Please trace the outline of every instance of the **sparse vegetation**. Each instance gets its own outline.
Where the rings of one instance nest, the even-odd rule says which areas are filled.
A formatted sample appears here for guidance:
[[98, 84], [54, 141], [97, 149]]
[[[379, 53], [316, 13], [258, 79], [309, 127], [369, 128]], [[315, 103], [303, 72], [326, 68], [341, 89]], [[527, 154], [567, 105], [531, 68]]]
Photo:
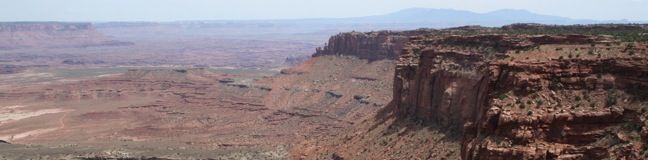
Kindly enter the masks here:
[[616, 105], [617, 105], [617, 98], [618, 98], [614, 92], [609, 92], [607, 96], [605, 105], [606, 107], [610, 107]]
[[538, 106], [542, 106], [544, 103], [545, 102], [541, 99], [536, 99], [535, 101], [537, 105]]
[[564, 87], [562, 83], [561, 83], [559, 78], [555, 77], [557, 78], [553, 78], [550, 83], [549, 86], [550, 89], [553, 90], [559, 90], [563, 88]]
[[634, 131], [638, 132], [641, 131], [642, 127], [643, 126], [639, 124], [634, 122], [627, 122], [621, 127], [623, 128], [630, 131]]
[[627, 44], [625, 49], [628, 50], [634, 49], [636, 46], [634, 43], [629, 43]]
[[500, 100], [504, 100], [509, 97], [505, 94], [499, 94], [498, 99]]
[[[513, 29], [511, 30], [499, 31], [503, 33], [514, 34], [524, 34], [535, 35], [539, 34], [558, 35], [572, 34], [593, 35], [610, 35], [616, 39], [625, 42], [648, 42], [648, 37], [643, 34], [647, 31], [640, 27], [631, 27], [620, 29], [619, 28], [599, 27], [584, 26], [578, 27], [570, 27], [552, 26], [554, 27], [537, 28]], [[597, 44], [590, 44], [591, 47], [595, 47]]]
[[642, 155], [644, 158], [648, 158], [648, 143], [645, 143], [642, 147]]
[[582, 103], [578, 102], [580, 103], [578, 103], [573, 107], [576, 108], [580, 108], [582, 105]]

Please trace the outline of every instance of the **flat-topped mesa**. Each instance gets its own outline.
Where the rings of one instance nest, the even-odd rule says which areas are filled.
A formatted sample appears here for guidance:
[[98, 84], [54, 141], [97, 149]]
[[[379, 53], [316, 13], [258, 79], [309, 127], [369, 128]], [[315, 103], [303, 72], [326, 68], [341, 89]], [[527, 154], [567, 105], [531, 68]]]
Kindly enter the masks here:
[[572, 34], [564, 35], [525, 35], [486, 34], [471, 36], [433, 35], [413, 37], [398, 60], [394, 82], [394, 103], [399, 117], [415, 118], [463, 134], [462, 159], [602, 159], [611, 157], [635, 159], [640, 157], [648, 135], [643, 113], [648, 110], [648, 60], [648, 43], [622, 42], [609, 36], [592, 36]]
[[409, 36], [419, 35], [432, 32], [435, 30], [419, 29], [421, 30], [409, 31], [388, 31], [366, 32], [367, 33], [358, 32], [341, 33], [330, 38], [326, 46], [317, 49], [314, 57], [326, 55], [339, 55], [354, 56], [362, 59], [377, 60], [387, 59], [392, 60], [396, 59], [402, 50], [405, 44], [409, 40]]
[[132, 43], [115, 41], [110, 40], [100, 33], [95, 30], [94, 26], [90, 23], [73, 23], [51, 22], [0, 22], [0, 49], [8, 49], [42, 47], [46, 48], [55, 47], [83, 47], [94, 46], [117, 45], [129, 45]]
[[62, 31], [66, 31], [89, 30], [94, 30], [93, 24], [89, 23], [71, 23], [51, 22], [5, 22], [0, 24], [0, 32], [6, 32], [29, 31], [48, 31], [53, 32]]

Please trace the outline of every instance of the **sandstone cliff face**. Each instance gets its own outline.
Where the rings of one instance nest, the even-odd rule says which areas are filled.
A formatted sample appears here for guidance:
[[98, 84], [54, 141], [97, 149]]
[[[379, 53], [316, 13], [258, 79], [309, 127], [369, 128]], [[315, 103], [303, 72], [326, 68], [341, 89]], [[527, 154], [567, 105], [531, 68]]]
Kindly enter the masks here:
[[558, 36], [527, 36], [480, 35], [476, 36], [420, 36], [412, 39], [398, 61], [394, 83], [394, 101], [398, 117], [413, 117], [463, 134], [461, 153], [463, 159], [593, 159], [616, 158], [639, 159], [645, 148], [648, 130], [645, 126], [645, 112], [648, 82], [648, 55], [642, 43], [621, 43], [607, 37], [578, 35]]
[[[481, 113], [481, 108], [474, 106], [484, 106], [485, 101], [488, 96], [487, 91], [489, 82], [488, 77], [488, 73], [478, 70], [473, 70], [466, 67], [481, 65], [481, 57], [476, 55], [447, 52], [439, 52], [425, 51], [420, 57], [419, 64], [399, 63], [396, 71], [397, 75], [394, 81], [394, 102], [398, 109], [399, 115], [405, 117], [413, 116], [428, 122], [433, 121], [447, 128], [459, 129], [465, 122], [473, 122], [475, 118]], [[442, 61], [449, 61], [462, 62], [459, 66], [441, 65]]]
[[69, 23], [47, 22], [5, 22], [0, 24], [0, 49], [9, 49], [35, 47], [82, 47], [108, 45], [126, 45], [131, 44], [126, 42], [110, 41], [100, 33], [96, 31], [92, 24], [88, 23]]
[[343, 55], [354, 56], [362, 59], [375, 60], [388, 59], [392, 60], [397, 58], [409, 38], [407, 37], [414, 35], [418, 35], [433, 32], [433, 30], [418, 30], [414, 31], [396, 32], [390, 31], [368, 32], [367, 33], [357, 32], [344, 33], [331, 37], [326, 47], [318, 48], [314, 56], [331, 55]]

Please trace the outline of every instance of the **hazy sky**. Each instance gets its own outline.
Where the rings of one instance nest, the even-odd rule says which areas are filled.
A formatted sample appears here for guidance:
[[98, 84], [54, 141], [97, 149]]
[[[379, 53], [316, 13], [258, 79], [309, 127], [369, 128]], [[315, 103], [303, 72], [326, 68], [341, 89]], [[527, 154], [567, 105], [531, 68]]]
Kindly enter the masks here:
[[603, 20], [618, 20], [622, 19], [637, 20], [648, 20], [648, 0], [0, 0], [0, 21], [160, 21], [193, 20], [251, 19], [284, 19], [330, 17], [350, 17], [385, 14], [407, 8], [443, 8], [481, 12], [486, 12], [501, 9], [523, 9], [542, 14], [553, 15], [575, 18]]

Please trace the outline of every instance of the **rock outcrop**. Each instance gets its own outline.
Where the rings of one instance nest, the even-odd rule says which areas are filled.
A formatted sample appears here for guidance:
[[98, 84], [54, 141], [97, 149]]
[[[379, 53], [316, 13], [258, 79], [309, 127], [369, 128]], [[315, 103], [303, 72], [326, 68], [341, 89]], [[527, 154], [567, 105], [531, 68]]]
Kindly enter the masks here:
[[648, 27], [644, 25], [588, 25], [562, 26], [531, 24], [515, 24], [497, 28], [470, 26], [445, 29], [396, 32], [345, 33], [332, 37], [327, 47], [320, 48], [314, 56], [335, 55], [358, 57], [362, 59], [394, 59], [396, 64], [393, 82], [392, 102], [382, 106], [373, 119], [365, 120], [334, 138], [324, 138], [306, 142], [296, 152], [294, 158], [329, 159], [333, 158], [350, 159], [637, 159], [647, 158], [648, 153], [648, 63]]
[[392, 60], [396, 59], [402, 50], [409, 36], [418, 35], [434, 32], [434, 30], [421, 29], [421, 30], [397, 32], [392, 31], [362, 32], [357, 32], [341, 33], [330, 38], [328, 43], [325, 47], [317, 48], [316, 53], [312, 56], [333, 55], [343, 55], [354, 56], [362, 59], [375, 60], [387, 59]]
[[129, 45], [132, 43], [126, 42], [114, 41], [110, 40], [100, 33], [96, 31], [91, 23], [70, 23], [48, 22], [4, 22], [0, 24], [0, 49], [30, 48], [31, 47], [85, 47], [94, 46]]
[[[394, 101], [398, 117], [413, 117], [463, 134], [461, 153], [463, 159], [591, 159], [617, 158], [639, 159], [645, 148], [648, 130], [645, 126], [645, 112], [648, 83], [648, 53], [643, 48], [646, 44], [623, 43], [609, 37], [601, 36], [571, 35], [564, 36], [546, 35], [536, 36], [488, 34], [471, 36], [420, 36], [413, 39], [398, 60], [394, 84]], [[637, 52], [630, 53], [627, 46], [643, 46], [630, 49]]]

